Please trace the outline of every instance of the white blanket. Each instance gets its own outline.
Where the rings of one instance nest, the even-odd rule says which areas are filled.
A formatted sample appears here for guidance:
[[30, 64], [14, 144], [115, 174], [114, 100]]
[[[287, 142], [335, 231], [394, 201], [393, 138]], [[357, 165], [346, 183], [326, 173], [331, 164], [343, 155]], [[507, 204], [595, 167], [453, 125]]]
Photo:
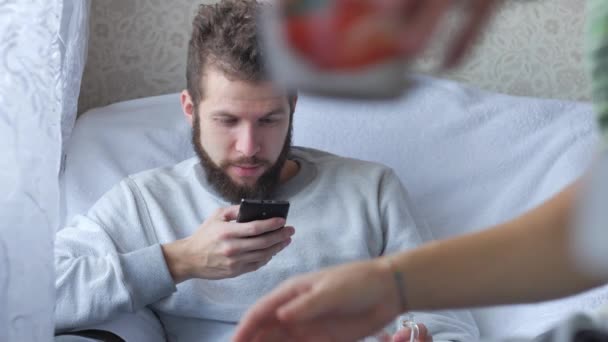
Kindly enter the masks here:
[[[319, 148], [340, 154], [384, 163], [394, 168], [408, 189], [414, 202], [429, 224], [438, 239], [476, 230], [507, 220], [538, 204], [578, 177], [589, 164], [598, 138], [590, 104], [509, 96], [481, 91], [448, 81], [418, 76], [419, 87], [404, 97], [391, 102], [364, 102], [322, 99], [305, 96], [300, 97], [295, 115], [294, 130], [294, 144]], [[178, 94], [173, 94], [120, 103], [90, 111], [78, 120], [69, 146], [63, 175], [64, 219], [84, 211], [112, 185], [128, 174], [157, 166], [171, 164], [193, 155], [190, 143], [190, 130], [181, 114]], [[575, 310], [590, 310], [607, 301], [608, 289], [599, 289], [573, 298], [536, 305], [524, 305], [475, 310], [475, 316], [484, 337], [534, 336]]]

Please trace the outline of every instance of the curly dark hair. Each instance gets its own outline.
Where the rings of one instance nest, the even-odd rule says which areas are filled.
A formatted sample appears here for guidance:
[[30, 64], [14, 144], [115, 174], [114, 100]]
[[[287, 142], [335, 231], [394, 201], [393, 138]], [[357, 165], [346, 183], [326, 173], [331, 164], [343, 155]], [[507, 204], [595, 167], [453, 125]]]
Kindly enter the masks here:
[[205, 67], [211, 65], [223, 71], [227, 76], [249, 81], [258, 81], [265, 78], [262, 54], [259, 48], [256, 27], [258, 12], [262, 7], [269, 5], [255, 0], [224, 0], [214, 4], [206, 4], [200, 5], [192, 24], [192, 33], [188, 48], [186, 77], [187, 81], [187, 89], [195, 105], [199, 103], [203, 96], [202, 79]]

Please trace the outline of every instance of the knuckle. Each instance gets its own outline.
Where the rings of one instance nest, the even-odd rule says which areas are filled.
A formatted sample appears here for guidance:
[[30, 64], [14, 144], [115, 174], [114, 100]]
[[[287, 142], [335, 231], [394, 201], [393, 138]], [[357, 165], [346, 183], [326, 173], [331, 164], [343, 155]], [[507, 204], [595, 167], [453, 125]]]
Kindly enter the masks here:
[[277, 240], [275, 244], [277, 248], [281, 248], [287, 245], [290, 240], [290, 236], [285, 236], [281, 235], [280, 239]]
[[214, 211], [214, 216], [219, 217], [223, 216], [223, 215], [225, 211], [225, 209], [223, 208], [219, 208]]
[[264, 250], [268, 253], [265, 254], [272, 254], [277, 248], [277, 247], [281, 245], [280, 240], [279, 240], [275, 238], [271, 239], [267, 239], [264, 246], [265, 246]]
[[256, 222], [257, 223], [252, 223], [247, 227], [247, 231], [249, 235], [258, 235], [262, 233], [263, 232], [263, 228]]
[[259, 263], [264, 264], [265, 264], [269, 263], [272, 259], [273, 255], [271, 254], [269, 255], [268, 255]]
[[280, 236], [280, 240], [277, 242], [286, 243], [287, 243], [291, 237], [291, 235], [285, 233], [281, 233]]
[[229, 264], [228, 269], [231, 274], [238, 275], [242, 273], [242, 265], [239, 263], [235, 261], [234, 261]]
[[220, 252], [223, 256], [227, 257], [231, 257], [235, 256], [238, 252], [238, 251], [235, 247], [228, 245], [223, 247], [222, 247]]
[[218, 239], [222, 240], [226, 240], [230, 238], [230, 236], [229, 232], [225, 231], [219, 231], [217, 235]]
[[235, 260], [231, 259], [226, 262], [226, 266], [229, 270], [234, 271], [238, 264]]
[[272, 237], [273, 236], [270, 236], [266, 237], [260, 238], [259, 249], [265, 252], [267, 251], [271, 251], [273, 250], [273, 246], [277, 243], [276, 238]]
[[258, 263], [265, 263], [272, 254], [267, 252], [266, 253], [262, 253], [257, 260]]

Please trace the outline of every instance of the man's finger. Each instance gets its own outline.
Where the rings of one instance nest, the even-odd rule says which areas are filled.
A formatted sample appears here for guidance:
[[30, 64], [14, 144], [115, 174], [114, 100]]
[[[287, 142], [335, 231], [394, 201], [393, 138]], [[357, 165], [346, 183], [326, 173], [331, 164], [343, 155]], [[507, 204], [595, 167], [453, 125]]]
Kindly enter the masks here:
[[274, 231], [280, 228], [285, 226], [286, 220], [282, 218], [277, 217], [264, 220], [253, 221], [244, 223], [240, 223], [232, 222], [230, 229], [230, 233], [231, 237], [240, 238], [248, 238], [257, 236], [266, 233]]
[[[252, 237], [241, 238], [232, 242], [235, 248], [243, 252], [263, 251], [280, 243], [285, 242], [291, 238], [295, 232], [294, 228], [290, 226], [278, 229], [265, 234]], [[238, 228], [234, 235], [239, 233]]]
[[222, 208], [219, 209], [216, 214], [218, 219], [219, 219], [226, 222], [233, 221], [237, 218], [240, 206], [238, 205], [233, 205], [228, 207]]
[[246, 273], [255, 271], [259, 269], [268, 263], [272, 258], [273, 257], [266, 257], [264, 259], [246, 264], [242, 269], [242, 273]]
[[288, 238], [287, 240], [283, 240], [271, 246], [264, 249], [247, 252], [242, 254], [237, 257], [237, 262], [250, 263], [257, 262], [273, 256], [277, 254], [291, 243], [291, 239]]

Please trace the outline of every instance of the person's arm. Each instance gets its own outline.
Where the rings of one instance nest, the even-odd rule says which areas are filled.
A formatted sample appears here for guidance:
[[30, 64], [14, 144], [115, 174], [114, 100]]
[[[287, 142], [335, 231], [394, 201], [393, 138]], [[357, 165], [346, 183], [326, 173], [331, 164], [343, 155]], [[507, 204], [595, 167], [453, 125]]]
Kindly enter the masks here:
[[[574, 183], [540, 206], [517, 218], [485, 231], [448, 240], [434, 242], [409, 253], [404, 253], [393, 258], [397, 268], [405, 275], [407, 284], [406, 294], [409, 309], [453, 308], [529, 302], [546, 300], [573, 294], [600, 285], [602, 281], [580, 271], [572, 256], [569, 230], [575, 207], [576, 194], [579, 184]], [[448, 292], [443, 284], [447, 281], [451, 284]]]
[[196, 229], [191, 236], [162, 244], [157, 240], [152, 218], [134, 181], [128, 178], [103, 197], [86, 216], [79, 216], [72, 225], [58, 232], [55, 247], [56, 290], [57, 294], [56, 314], [58, 331], [98, 323], [111, 317], [117, 312], [134, 312], [147, 305], [154, 303], [176, 291], [176, 284], [193, 278], [208, 279], [219, 279], [235, 277], [258, 269], [289, 244], [295, 231], [293, 227], [287, 226], [283, 228], [286, 220], [279, 218], [242, 223], [232, 222], [237, 216], [239, 207], [233, 206], [219, 209]]
[[[579, 271], [570, 256], [569, 229], [574, 209], [578, 185], [573, 184], [545, 203], [520, 217], [483, 232], [431, 243], [414, 250], [365, 262], [353, 263], [336, 267], [290, 279], [262, 299], [246, 313], [236, 332], [235, 341], [268, 341], [269, 332], [286, 334], [290, 336], [335, 336], [345, 340], [360, 338], [375, 332], [400, 313], [409, 310], [441, 309], [539, 301], [569, 295], [600, 285], [604, 279], [595, 278]], [[398, 275], [404, 277], [403, 287], [396, 280]]]
[[[424, 219], [417, 214], [416, 209], [405, 188], [393, 170], [388, 170], [383, 175], [380, 183], [378, 203], [381, 224], [385, 241], [384, 255], [397, 255], [402, 252], [416, 249], [424, 243], [432, 240], [433, 236]], [[445, 310], [441, 311], [426, 312], [418, 311], [413, 312], [415, 322], [424, 324], [435, 342], [444, 341], [471, 341], [479, 339], [479, 330], [471, 313], [465, 310], [454, 311]], [[423, 268], [433, 268], [435, 264], [427, 264]], [[417, 274], [411, 274], [412, 278], [416, 278]], [[446, 287], [444, 282], [444, 292]]]
[[[432, 39], [435, 32], [452, 6], [457, 5], [457, 1], [443, 0], [379, 0], [378, 4], [383, 7], [388, 17], [398, 13], [403, 20], [403, 24], [397, 35], [401, 41], [401, 51], [403, 59], [411, 59], [417, 56], [425, 49]], [[445, 67], [454, 67], [461, 63], [464, 57], [481, 33], [483, 28], [495, 10], [503, 2], [500, 0], [470, 0], [466, 2], [466, 9], [463, 13], [464, 19], [461, 27], [456, 28], [457, 32], [450, 41], [444, 61]]]

